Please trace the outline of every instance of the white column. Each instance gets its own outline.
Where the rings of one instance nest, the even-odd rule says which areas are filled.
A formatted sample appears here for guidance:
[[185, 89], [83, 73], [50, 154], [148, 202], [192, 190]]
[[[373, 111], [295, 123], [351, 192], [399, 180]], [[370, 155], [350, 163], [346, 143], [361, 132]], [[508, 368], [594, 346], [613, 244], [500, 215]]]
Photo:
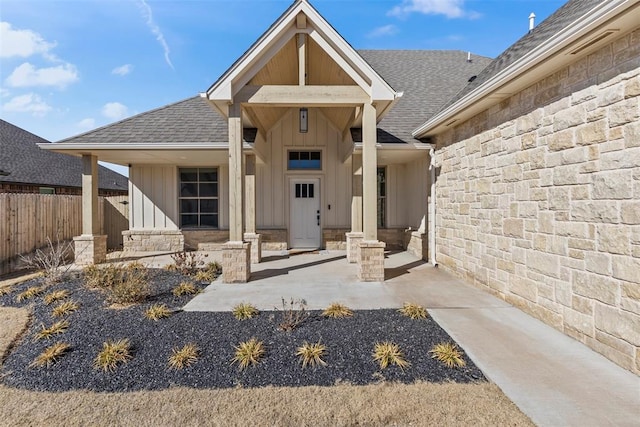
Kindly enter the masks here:
[[256, 156], [248, 153], [245, 157], [245, 169], [246, 173], [245, 180], [245, 227], [244, 240], [251, 243], [251, 263], [255, 264], [261, 262], [261, 246], [262, 240], [260, 234], [257, 234], [256, 219]]
[[82, 214], [83, 222], [82, 235], [96, 235], [100, 233], [98, 207], [98, 179], [97, 174], [98, 168], [97, 157], [93, 155], [82, 155], [83, 170], [82, 175]]
[[363, 148], [362, 153], [363, 205], [363, 229], [365, 241], [377, 241], [377, 159], [376, 144], [377, 140], [376, 129], [376, 112], [375, 107], [371, 104], [364, 104], [363, 108], [362, 131]]
[[230, 241], [235, 242], [243, 241], [243, 175], [244, 177], [243, 164], [242, 147], [243, 143], [241, 109], [240, 104], [235, 103], [229, 106], [229, 115], [228, 119], [229, 135], [229, 221]]

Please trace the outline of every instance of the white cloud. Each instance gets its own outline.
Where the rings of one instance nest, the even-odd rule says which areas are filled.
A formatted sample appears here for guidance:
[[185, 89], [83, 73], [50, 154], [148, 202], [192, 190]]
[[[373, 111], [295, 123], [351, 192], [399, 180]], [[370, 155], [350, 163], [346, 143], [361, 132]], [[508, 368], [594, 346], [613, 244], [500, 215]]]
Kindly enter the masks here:
[[2, 110], [7, 112], [30, 113], [35, 116], [44, 116], [52, 109], [39, 95], [32, 93], [18, 96], [12, 98], [9, 102], [2, 104]]
[[146, 21], [147, 26], [156, 37], [156, 39], [161, 45], [164, 51], [164, 57], [167, 64], [173, 69], [173, 65], [170, 59], [170, 49], [168, 45], [162, 32], [159, 27], [155, 22], [153, 18], [152, 10], [145, 0], [139, 0], [138, 3], [143, 17]]
[[[414, 12], [425, 14], [444, 15], [449, 18], [458, 18], [468, 16], [464, 9], [464, 0], [404, 0], [401, 4], [393, 8], [388, 14], [394, 16], [404, 16]], [[475, 12], [472, 12], [473, 17], [477, 17]]]
[[95, 128], [95, 119], [91, 118], [85, 118], [77, 123], [76, 126], [81, 129], [86, 130], [90, 130], [94, 128]]
[[102, 109], [102, 114], [106, 117], [113, 120], [118, 120], [124, 117], [128, 114], [128, 107], [118, 102], [111, 102], [104, 105]]
[[117, 75], [124, 76], [132, 72], [133, 66], [130, 64], [126, 64], [121, 66], [120, 66], [113, 69], [111, 73]]
[[4, 88], [0, 88], [0, 97], [6, 97], [10, 96], [10, 91]]
[[78, 75], [76, 67], [67, 63], [53, 67], [42, 68], [38, 69], [29, 63], [23, 63], [15, 69], [6, 80], [7, 85], [14, 87], [47, 86], [54, 86], [62, 89], [78, 80]]
[[367, 34], [367, 37], [373, 38], [385, 36], [389, 36], [397, 34], [399, 30], [398, 29], [395, 25], [390, 24], [390, 25], [381, 26], [376, 28]]
[[13, 29], [9, 22], [0, 22], [0, 57], [5, 58], [18, 56], [26, 58], [35, 54], [42, 54], [46, 57], [50, 57], [48, 53], [56, 44], [47, 42], [37, 33], [30, 30], [23, 30]]

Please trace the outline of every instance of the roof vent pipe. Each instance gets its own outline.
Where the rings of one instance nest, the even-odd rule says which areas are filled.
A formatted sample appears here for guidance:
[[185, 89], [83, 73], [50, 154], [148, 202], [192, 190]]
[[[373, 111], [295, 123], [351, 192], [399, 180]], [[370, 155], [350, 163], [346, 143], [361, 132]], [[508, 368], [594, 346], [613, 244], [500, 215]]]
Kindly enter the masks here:
[[467, 57], [467, 62], [470, 62], [468, 63], [472, 62], [471, 57], [471, 53], [469, 50]]
[[536, 15], [532, 12], [529, 16], [529, 31], [531, 31], [534, 29], [535, 25], [535, 19]]

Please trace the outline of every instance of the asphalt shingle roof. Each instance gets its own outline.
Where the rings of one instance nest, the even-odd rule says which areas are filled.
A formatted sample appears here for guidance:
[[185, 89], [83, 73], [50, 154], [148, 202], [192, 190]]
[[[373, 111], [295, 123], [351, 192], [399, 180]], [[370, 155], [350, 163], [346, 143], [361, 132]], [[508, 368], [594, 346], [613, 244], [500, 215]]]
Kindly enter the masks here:
[[[474, 56], [472, 62], [467, 62], [466, 52], [456, 51], [365, 50], [358, 53], [396, 90], [405, 92], [394, 107], [380, 123], [378, 129], [378, 142], [414, 141], [411, 131], [438, 110], [441, 105], [457, 93], [467, 82], [470, 77], [476, 75], [490, 62], [489, 58]], [[228, 126], [226, 120], [201, 97], [197, 96], [134, 116], [116, 123], [61, 141], [67, 143], [224, 143], [228, 142]], [[245, 139], [251, 141], [250, 137], [245, 131]]]
[[[0, 178], [0, 182], [31, 184], [46, 186], [82, 187], [82, 163], [80, 158], [58, 153], [51, 152], [40, 149], [36, 144], [50, 142], [8, 122], [0, 119]], [[124, 176], [103, 166], [99, 166], [98, 180], [100, 189], [117, 190], [128, 190], [128, 179]]]
[[[477, 77], [474, 81], [467, 85], [454, 97], [448, 102], [441, 107], [442, 111], [485, 83], [494, 76], [514, 63], [528, 53], [545, 42], [598, 5], [604, 0], [571, 0], [564, 5], [529, 32], [508, 48], [491, 62]], [[432, 116], [426, 116], [423, 121], [427, 120]]]
[[471, 63], [467, 61], [467, 53], [462, 51], [416, 50], [363, 50], [357, 52], [398, 92], [403, 92], [402, 96], [378, 125], [378, 142], [414, 141], [411, 132], [440, 109], [442, 105], [450, 99], [465, 86], [470, 78], [478, 74], [491, 62], [490, 58], [472, 55]]

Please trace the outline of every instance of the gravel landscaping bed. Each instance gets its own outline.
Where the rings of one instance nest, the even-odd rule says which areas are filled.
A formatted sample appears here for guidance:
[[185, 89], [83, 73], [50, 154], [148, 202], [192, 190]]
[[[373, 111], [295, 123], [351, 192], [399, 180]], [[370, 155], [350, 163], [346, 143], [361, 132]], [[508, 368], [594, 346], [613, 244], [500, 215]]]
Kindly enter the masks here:
[[[314, 312], [297, 328], [288, 333], [278, 329], [284, 310], [262, 312], [255, 318], [239, 321], [229, 312], [220, 313], [184, 312], [180, 310], [193, 296], [174, 297], [170, 290], [188, 278], [178, 273], [162, 270], [149, 270], [152, 295], [145, 303], [123, 308], [110, 308], [103, 292], [85, 288], [81, 279], [73, 279], [53, 286], [47, 290], [67, 289], [71, 298], [79, 304], [79, 309], [66, 317], [70, 326], [65, 332], [47, 340], [34, 340], [42, 324], [49, 326], [59, 318], [52, 318], [52, 306], [44, 303], [42, 295], [18, 304], [15, 297], [26, 288], [40, 284], [42, 279], [35, 279], [13, 288], [11, 293], [0, 297], [0, 306], [29, 307], [33, 313], [30, 327], [4, 361], [0, 378], [6, 385], [33, 390], [52, 391], [83, 389], [102, 391], [155, 390], [178, 386], [201, 388], [330, 385], [344, 383], [360, 385], [388, 381], [412, 383], [418, 380], [433, 382], [469, 382], [486, 381], [480, 370], [464, 355], [466, 366], [453, 369], [432, 358], [428, 351], [437, 343], [453, 341], [432, 318], [412, 320], [393, 310], [356, 311], [351, 318], [331, 319], [322, 317], [320, 312]], [[104, 341], [129, 338], [132, 348], [132, 359], [110, 372], [95, 369], [93, 363]], [[242, 371], [232, 362], [237, 344], [255, 337], [263, 342], [266, 352], [261, 362]], [[382, 370], [372, 358], [375, 343], [389, 341], [399, 345], [410, 365], [403, 370], [394, 365]], [[295, 350], [305, 342], [320, 342], [326, 346], [325, 366], [302, 368]], [[181, 370], [169, 369], [167, 364], [172, 349], [190, 343], [197, 344], [201, 354], [194, 364]], [[50, 367], [30, 367], [31, 363], [44, 349], [57, 341], [65, 341], [72, 349]], [[142, 313], [154, 303], [164, 303], [175, 311], [171, 317], [155, 321], [146, 319]]]

